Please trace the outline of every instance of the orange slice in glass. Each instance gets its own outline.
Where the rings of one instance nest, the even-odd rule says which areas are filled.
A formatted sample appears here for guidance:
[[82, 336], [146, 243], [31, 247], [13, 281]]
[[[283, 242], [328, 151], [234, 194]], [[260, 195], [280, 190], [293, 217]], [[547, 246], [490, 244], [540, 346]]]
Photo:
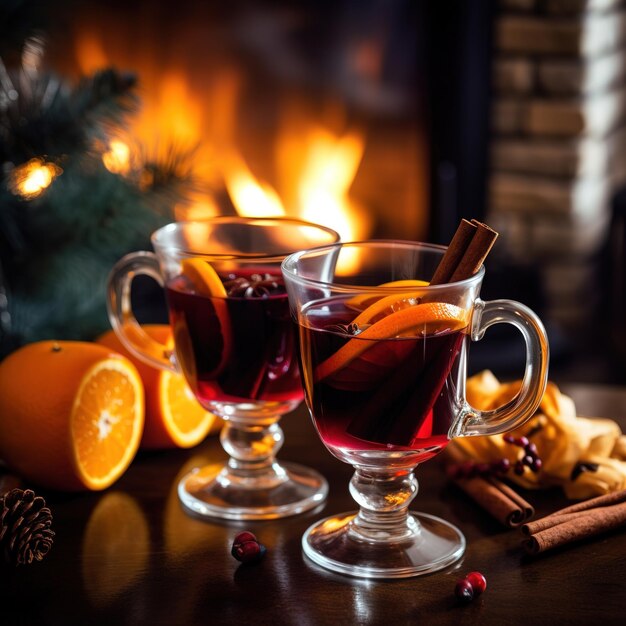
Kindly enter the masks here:
[[427, 302], [403, 308], [383, 317], [364, 330], [356, 337], [349, 341], [316, 368], [314, 375], [315, 381], [323, 380], [345, 367], [381, 340], [407, 336], [425, 336], [438, 332], [459, 330], [465, 327], [468, 322], [467, 311], [452, 304], [439, 302]]
[[219, 276], [213, 267], [207, 262], [199, 258], [184, 259], [181, 263], [181, 273], [188, 278], [193, 285], [196, 292], [201, 295], [209, 297], [221, 297], [225, 298], [227, 295], [226, 290]]
[[[349, 299], [345, 303], [348, 307], [358, 311], [362, 311], [384, 297], [378, 294], [360, 294]], [[428, 286], [429, 282], [415, 279], [406, 279], [383, 283], [378, 287], [399, 287], [416, 288]], [[396, 299], [416, 297], [417, 293], [399, 293], [393, 294]]]
[[[200, 258], [191, 258], [182, 260], [181, 267], [181, 272], [192, 284], [195, 292], [199, 295], [210, 298], [220, 325], [220, 330], [223, 341], [223, 347], [220, 361], [210, 374], [210, 378], [215, 378], [221, 373], [229, 359], [232, 345], [232, 332], [226, 299], [227, 292], [219, 276], [213, 267], [206, 261]], [[184, 321], [180, 320], [174, 329], [176, 347], [177, 351], [185, 350], [189, 358], [182, 357], [182, 365], [188, 375], [195, 380], [195, 362], [192, 353], [192, 347]]]

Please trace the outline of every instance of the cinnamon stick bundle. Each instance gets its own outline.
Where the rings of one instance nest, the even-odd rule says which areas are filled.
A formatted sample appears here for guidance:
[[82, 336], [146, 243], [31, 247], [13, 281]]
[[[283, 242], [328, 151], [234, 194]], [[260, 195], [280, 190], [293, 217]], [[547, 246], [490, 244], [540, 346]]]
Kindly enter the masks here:
[[562, 509], [541, 519], [525, 524], [522, 528], [522, 532], [529, 537], [523, 543], [524, 549], [530, 554], [536, 554], [580, 540], [613, 530], [626, 525], [626, 490], [603, 495]]
[[[513, 489], [501, 481], [494, 477], [475, 476], [470, 478], [453, 478], [454, 482], [469, 496], [503, 525], [512, 528], [518, 527], [532, 518], [535, 512], [533, 506], [529, 503]], [[461, 464], [470, 458], [454, 446], [448, 446], [445, 453], [452, 464]]]

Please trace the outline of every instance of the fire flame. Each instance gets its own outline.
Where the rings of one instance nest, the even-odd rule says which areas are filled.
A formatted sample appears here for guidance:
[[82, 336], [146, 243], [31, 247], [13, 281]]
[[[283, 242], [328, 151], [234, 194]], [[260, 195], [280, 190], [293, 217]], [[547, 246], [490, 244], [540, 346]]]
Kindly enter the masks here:
[[[271, 183], [254, 174], [254, 161], [246, 159], [244, 147], [236, 139], [238, 122], [237, 114], [242, 77], [236, 68], [224, 66], [207, 81], [207, 93], [199, 92], [198, 85], [192, 86], [190, 71], [180, 63], [156, 64], [160, 56], [150, 49], [142, 49], [133, 62], [142, 61], [138, 71], [141, 79], [143, 107], [130, 131], [138, 142], [157, 150], [172, 146], [198, 146], [194, 154], [193, 169], [200, 183], [207, 189], [225, 187], [238, 214], [249, 217], [290, 216], [321, 224], [336, 230], [344, 241], [367, 237], [371, 231], [371, 222], [366, 211], [350, 198], [349, 191], [360, 165], [365, 147], [364, 134], [355, 131], [333, 132], [302, 105], [284, 103], [286, 115], [275, 138], [275, 145], [268, 144], [267, 158], [276, 161], [276, 179]], [[77, 56], [82, 72], [90, 72], [110, 64], [128, 66], [132, 60], [119, 58], [119, 48], [106, 47], [96, 28], [84, 26], [76, 40]], [[196, 219], [218, 214], [220, 201], [209, 190], [183, 207], [175, 207], [176, 219]], [[128, 148], [122, 141], [111, 141], [108, 151], [102, 157], [109, 171], [125, 174], [131, 166]]]
[[305, 166], [298, 180], [298, 194], [300, 202], [300, 216], [307, 221], [318, 222], [331, 228], [339, 233], [343, 241], [351, 241], [363, 235], [368, 225], [365, 219], [357, 219], [357, 208], [349, 199], [348, 192], [360, 164], [364, 149], [364, 138], [354, 132], [338, 137], [323, 129], [318, 129], [310, 135]]
[[224, 175], [225, 183], [231, 199], [237, 210], [238, 214], [244, 217], [282, 217], [286, 213], [279, 196], [275, 190], [267, 183], [258, 182], [241, 156], [234, 152], [227, 160]]

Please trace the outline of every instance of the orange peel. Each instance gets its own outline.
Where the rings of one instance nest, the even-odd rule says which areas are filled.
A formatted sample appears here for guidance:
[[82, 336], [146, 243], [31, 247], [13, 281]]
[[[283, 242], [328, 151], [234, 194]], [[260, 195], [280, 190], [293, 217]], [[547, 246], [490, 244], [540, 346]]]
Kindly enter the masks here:
[[197, 293], [200, 295], [211, 297], [227, 297], [227, 292], [219, 276], [213, 267], [207, 262], [199, 258], [184, 259], [181, 263], [181, 273], [189, 279], [193, 285]]
[[[379, 294], [366, 293], [357, 295], [347, 300], [345, 303], [348, 307], [358, 311], [362, 311], [384, 297]], [[430, 284], [426, 281], [415, 279], [405, 279], [388, 282], [378, 285], [379, 288], [396, 287], [400, 287], [415, 288], [424, 287]], [[417, 296], [413, 293], [398, 293], [393, 295], [398, 299], [407, 298]]]
[[[215, 378], [222, 372], [230, 357], [233, 342], [231, 325], [226, 300], [228, 294], [217, 272], [208, 262], [200, 258], [194, 257], [181, 261], [181, 273], [192, 283], [195, 293], [201, 296], [211, 298], [215, 312], [220, 324], [224, 345], [220, 362], [216, 368], [210, 373], [210, 377]], [[181, 366], [189, 379], [195, 380], [196, 376], [193, 350], [185, 319], [180, 319], [174, 325], [174, 337], [177, 351], [182, 362]]]

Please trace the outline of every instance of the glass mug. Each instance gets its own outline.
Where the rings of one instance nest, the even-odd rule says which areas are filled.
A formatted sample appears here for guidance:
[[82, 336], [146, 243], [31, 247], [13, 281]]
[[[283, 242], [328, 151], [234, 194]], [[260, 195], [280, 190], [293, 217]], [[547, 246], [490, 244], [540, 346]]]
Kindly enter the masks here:
[[[226, 420], [219, 439], [229, 456], [228, 462], [195, 469], [181, 480], [178, 491], [182, 503], [198, 515], [236, 520], [251, 519], [270, 519], [299, 513], [318, 505], [326, 496], [329, 488], [324, 478], [314, 470], [292, 463], [280, 463], [274, 458], [284, 439], [277, 420], [300, 404], [303, 395], [298, 366], [297, 351], [280, 265], [287, 253], [339, 241], [338, 234], [327, 228], [295, 219], [222, 217], [204, 221], [172, 223], [156, 231], [151, 239], [155, 252], [135, 252], [121, 259], [110, 273], [107, 298], [110, 323], [121, 341], [133, 354], [151, 365], [183, 374], [198, 401], [207, 409]], [[130, 295], [133, 278], [140, 273], [151, 277], [165, 288], [175, 350], [150, 338], [137, 322], [132, 311]]]
[[[356, 468], [349, 489], [360, 511], [334, 515], [310, 527], [303, 537], [304, 554], [319, 565], [341, 573], [369, 578], [394, 578], [424, 574], [446, 567], [462, 556], [466, 541], [457, 527], [426, 513], [409, 513], [409, 506], [418, 491], [413, 469], [439, 452], [455, 437], [501, 433], [516, 428], [533, 415], [543, 395], [547, 381], [549, 348], [545, 331], [539, 318], [523, 304], [508, 300], [483, 301], [478, 297], [485, 271], [483, 266], [473, 277], [454, 283], [429, 286], [429, 281], [444, 254], [444, 247], [404, 241], [374, 241], [333, 245], [289, 255], [282, 264], [292, 316], [298, 326], [305, 397], [317, 432], [328, 450], [336, 457]], [[500, 408], [482, 412], [470, 406], [464, 397], [469, 340], [480, 340], [488, 328], [497, 323], [510, 323], [522, 333], [526, 346], [526, 367], [519, 395]]]

